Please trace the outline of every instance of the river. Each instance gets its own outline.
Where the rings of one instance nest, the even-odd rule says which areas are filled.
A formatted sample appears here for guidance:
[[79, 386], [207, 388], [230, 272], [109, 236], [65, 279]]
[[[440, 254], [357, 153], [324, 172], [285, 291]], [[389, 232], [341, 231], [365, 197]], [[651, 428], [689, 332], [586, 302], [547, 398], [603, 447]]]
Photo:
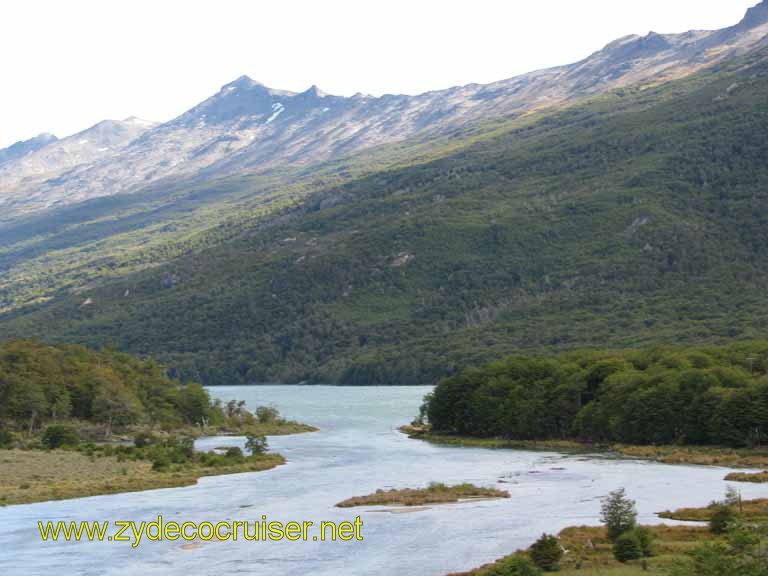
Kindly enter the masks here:
[[[196, 486], [0, 508], [0, 575], [223, 575], [238, 574], [281, 576], [441, 576], [448, 572], [472, 568], [532, 543], [543, 531], [554, 533], [568, 525], [598, 523], [600, 497], [621, 486], [636, 500], [641, 523], [659, 522], [654, 513], [668, 508], [702, 505], [722, 496], [727, 484], [723, 479], [728, 470], [722, 468], [666, 465], [648, 462], [552, 453], [443, 447], [409, 439], [396, 430], [415, 415], [427, 387], [252, 386], [211, 388], [212, 395], [225, 401], [234, 398], [246, 400], [249, 408], [272, 403], [286, 416], [321, 428], [319, 433], [270, 438], [270, 448], [286, 456], [288, 464], [266, 472], [202, 478]], [[136, 548], [125, 542], [40, 542], [37, 520], [154, 520], [161, 514], [166, 522], [240, 520], [314, 521], [351, 521], [359, 514], [363, 522], [361, 542], [230, 542], [208, 541], [188, 550], [183, 541], [143, 542]], [[348, 497], [367, 494], [379, 488], [420, 487], [432, 481], [499, 486], [511, 491], [511, 499], [445, 505], [410, 513], [391, 513], [376, 508], [336, 509], [334, 504]], [[242, 444], [243, 438], [209, 438], [198, 441], [199, 448]], [[739, 484], [745, 498], [765, 495], [764, 486]]]

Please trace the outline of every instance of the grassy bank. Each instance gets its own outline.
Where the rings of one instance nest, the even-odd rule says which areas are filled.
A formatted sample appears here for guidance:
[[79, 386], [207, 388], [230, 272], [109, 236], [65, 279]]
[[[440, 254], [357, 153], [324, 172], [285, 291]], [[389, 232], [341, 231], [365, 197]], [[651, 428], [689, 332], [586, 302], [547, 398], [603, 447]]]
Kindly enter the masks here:
[[[717, 504], [705, 507], [695, 508], [683, 508], [672, 511], [666, 511], [658, 514], [661, 518], [678, 520], [683, 521], [690, 521], [707, 522], [718, 509]], [[746, 519], [758, 522], [764, 522], [768, 521], [768, 499], [744, 500], [733, 507]]]
[[[685, 554], [703, 542], [714, 540], [706, 527], [674, 526], [662, 526], [649, 527], [654, 536], [655, 555], [646, 561], [646, 570], [640, 561], [624, 564], [615, 560], [605, 528], [583, 526], [565, 528], [558, 536], [560, 543], [568, 552], [561, 562], [561, 569], [555, 573], [565, 576], [636, 576], [647, 574], [669, 574], [673, 566], [685, 557]], [[504, 573], [504, 567], [510, 558], [515, 555], [526, 556], [525, 552], [519, 552], [510, 556], [467, 572], [455, 573], [449, 576], [497, 576]]]
[[728, 467], [759, 468], [768, 467], [768, 449], [736, 449], [724, 447], [698, 446], [640, 446], [621, 444], [590, 444], [569, 440], [512, 440], [497, 438], [482, 438], [448, 435], [431, 434], [427, 428], [404, 426], [399, 429], [411, 438], [427, 441], [432, 443], [444, 445], [498, 449], [534, 450], [579, 453], [597, 453], [651, 460], [671, 464], [712, 465]]
[[284, 463], [283, 457], [277, 454], [267, 454], [245, 458], [227, 465], [211, 466], [195, 463], [170, 468], [164, 471], [154, 471], [152, 463], [146, 460], [120, 460], [115, 456], [89, 456], [80, 452], [68, 450], [58, 450], [46, 451], [13, 449], [0, 452], [0, 505], [20, 504], [153, 489], [184, 486], [195, 484], [199, 478], [205, 476], [260, 471], [272, 468]]
[[355, 497], [339, 502], [336, 506], [342, 508], [375, 505], [385, 505], [416, 506], [443, 503], [451, 503], [466, 499], [481, 498], [509, 498], [510, 496], [508, 492], [491, 488], [478, 487], [468, 483], [451, 486], [433, 482], [429, 487], [422, 489], [377, 490], [374, 494]]

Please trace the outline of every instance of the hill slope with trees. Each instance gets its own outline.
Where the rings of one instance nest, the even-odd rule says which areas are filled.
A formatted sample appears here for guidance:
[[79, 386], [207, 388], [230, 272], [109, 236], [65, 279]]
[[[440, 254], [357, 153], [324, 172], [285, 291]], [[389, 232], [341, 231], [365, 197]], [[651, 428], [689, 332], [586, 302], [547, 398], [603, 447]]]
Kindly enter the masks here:
[[102, 424], [108, 427], [135, 424], [157, 425], [168, 429], [223, 422], [224, 411], [212, 402], [206, 390], [198, 384], [183, 385], [168, 378], [163, 368], [153, 360], [143, 360], [109, 349], [98, 352], [76, 345], [49, 346], [36, 341], [7, 341], [0, 344], [0, 426], [23, 429], [31, 433], [44, 425], [74, 419]]
[[445, 145], [442, 158], [374, 173], [311, 195], [300, 210], [266, 228], [252, 230], [233, 241], [99, 287], [63, 296], [48, 304], [7, 314], [0, 321], [0, 330], [8, 334], [98, 345], [113, 341], [118, 349], [156, 356], [184, 378], [210, 383], [323, 381], [349, 384], [424, 383], [520, 350], [571, 349], [593, 346], [627, 347], [659, 342], [720, 342], [765, 336], [768, 324], [763, 298], [768, 281], [768, 101], [768, 63], [764, 49], [676, 82], [622, 89], [556, 113], [527, 115], [494, 123]]

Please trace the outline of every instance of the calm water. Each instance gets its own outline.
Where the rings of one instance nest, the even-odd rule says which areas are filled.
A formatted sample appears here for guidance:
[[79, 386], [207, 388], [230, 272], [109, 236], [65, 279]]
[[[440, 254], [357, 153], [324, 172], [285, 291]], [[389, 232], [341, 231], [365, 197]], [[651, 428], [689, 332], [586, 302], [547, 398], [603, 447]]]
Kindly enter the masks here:
[[[726, 469], [682, 466], [543, 453], [438, 447], [405, 438], [396, 428], [412, 418], [428, 388], [261, 387], [215, 387], [211, 393], [222, 400], [245, 399], [250, 408], [271, 402], [286, 416], [321, 427], [320, 433], [271, 438], [270, 447], [286, 456], [288, 464], [266, 472], [207, 478], [190, 487], [0, 508], [0, 575], [116, 575], [346, 575], [436, 575], [477, 566], [527, 545], [544, 531], [555, 532], [568, 525], [598, 523], [599, 497], [622, 485], [637, 500], [641, 522], [656, 522], [654, 512], [671, 507], [701, 505], [724, 494]], [[353, 520], [359, 513], [363, 520], [363, 542], [204, 542], [194, 550], [182, 549], [183, 542], [143, 542], [134, 550], [129, 543], [41, 543], [36, 526], [36, 520], [155, 520], [159, 513], [168, 521], [258, 520], [265, 514], [270, 520], [291, 521]], [[442, 506], [406, 514], [394, 514], [371, 508], [337, 510], [333, 504], [350, 496], [367, 494], [379, 488], [424, 486], [431, 481], [503, 486], [513, 494], [511, 499]], [[242, 438], [201, 440], [201, 448], [242, 443]], [[765, 494], [765, 487], [738, 485], [747, 498]]]

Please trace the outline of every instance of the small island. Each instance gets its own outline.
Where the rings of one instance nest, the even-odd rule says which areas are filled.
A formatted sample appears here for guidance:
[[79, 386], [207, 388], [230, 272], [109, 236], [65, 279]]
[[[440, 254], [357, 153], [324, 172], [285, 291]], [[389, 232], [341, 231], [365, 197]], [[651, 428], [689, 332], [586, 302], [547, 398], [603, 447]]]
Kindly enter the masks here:
[[404, 506], [408, 507], [435, 504], [453, 503], [465, 500], [499, 498], [509, 498], [510, 494], [506, 491], [490, 488], [480, 487], [467, 483], [451, 486], [440, 483], [431, 483], [427, 488], [419, 489], [406, 489], [378, 490], [372, 494], [350, 498], [335, 505], [340, 508], [346, 508], [362, 506], [381, 505], [387, 506], [392, 505]]
[[[97, 351], [70, 345], [49, 346], [38, 342], [18, 340], [0, 343], [0, 506], [189, 485], [204, 476], [267, 470], [286, 462], [281, 455], [269, 452], [266, 436], [314, 432], [314, 427], [284, 419], [275, 407], [259, 406], [251, 413], [242, 401], [213, 401], [203, 386], [171, 379], [159, 364], [108, 349]], [[245, 436], [244, 448], [232, 446], [207, 452], [196, 451], [194, 441], [200, 436]]]

